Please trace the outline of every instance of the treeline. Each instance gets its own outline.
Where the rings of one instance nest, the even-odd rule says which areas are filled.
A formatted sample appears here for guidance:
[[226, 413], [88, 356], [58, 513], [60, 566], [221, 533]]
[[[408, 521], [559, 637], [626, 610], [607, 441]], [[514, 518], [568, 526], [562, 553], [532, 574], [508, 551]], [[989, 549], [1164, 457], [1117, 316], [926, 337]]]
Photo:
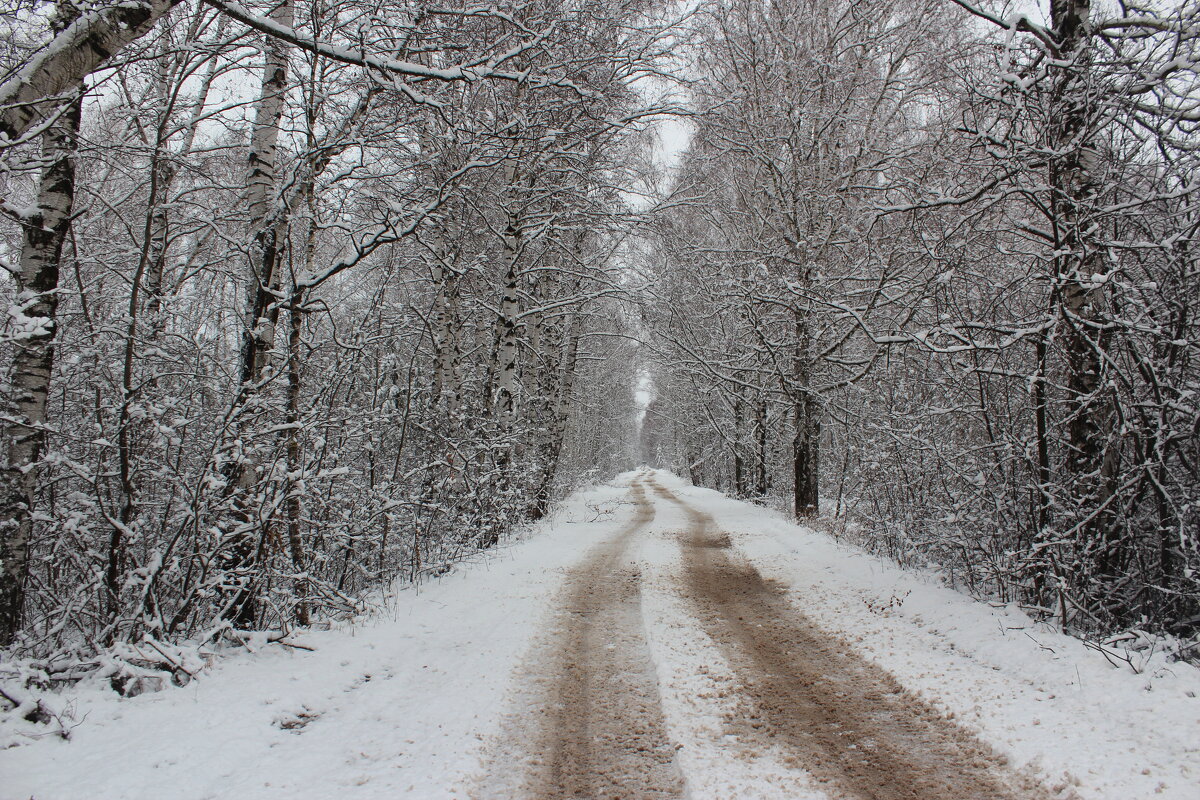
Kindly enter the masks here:
[[1194, 634], [1200, 626], [1200, 263], [1195, 245], [1200, 219], [1200, 4], [1091, 5], [1085, 0], [1051, 0], [1044, 17], [1007, 13], [997, 4], [934, 0], [727, 0], [703, 5], [689, 35], [698, 111], [693, 142], [681, 165], [672, 210], [660, 219], [657, 263], [661, 300], [647, 306], [647, 323], [665, 340], [654, 368], [657, 391], [643, 434], [644, 453], [701, 483], [780, 503], [802, 516], [827, 515], [835, 528], [903, 562], [932, 564], [977, 593], [1027, 605], [1075, 630], [1091, 632], [1138, 627]]
[[661, 31], [649, 2], [373, 3], [278, 0], [252, 4], [63, 1], [47, 6], [9, 5], [0, 23], [11, 35], [0, 54], [4, 217], [0, 231], [6, 301], [0, 502], [0, 645], [56, 665], [122, 642], [197, 640], [228, 629], [285, 629], [358, 608], [365, 593], [398, 577], [415, 578], [496, 541], [508, 528], [543, 515], [556, 492], [627, 463], [634, 366], [622, 330], [624, 281], [612, 258], [629, 224], [620, 188], [640, 122], [653, 112], [630, 86], [659, 57]]

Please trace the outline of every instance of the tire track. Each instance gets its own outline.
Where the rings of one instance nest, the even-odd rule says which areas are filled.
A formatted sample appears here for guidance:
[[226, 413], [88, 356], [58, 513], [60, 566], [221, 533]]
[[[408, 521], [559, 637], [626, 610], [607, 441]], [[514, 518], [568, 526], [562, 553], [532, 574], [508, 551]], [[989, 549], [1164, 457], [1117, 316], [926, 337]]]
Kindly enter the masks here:
[[686, 592], [709, 636], [719, 645], [737, 675], [751, 711], [743, 719], [729, 720], [740, 741], [783, 746], [793, 766], [806, 770], [834, 796], [866, 800], [1006, 800], [1050, 797], [1032, 778], [1013, 772], [991, 749], [904, 690], [888, 673], [859, 657], [846, 644], [821, 632], [789, 603], [784, 593], [731, 551], [729, 536], [718, 531], [712, 516], [694, 509], [652, 479], [648, 483], [657, 495], [681, 507], [688, 514], [689, 528], [682, 538]]
[[[626, 560], [630, 541], [651, 522], [655, 513], [640, 480], [634, 480], [630, 494], [638, 507], [633, 520], [611, 539], [595, 547], [565, 581], [563, 605], [555, 624], [556, 634], [533, 659], [531, 710], [513, 725], [494, 758], [484, 795], [494, 797], [631, 799], [683, 798], [683, 783], [675, 763], [675, 751], [667, 736], [660, 704], [657, 677], [646, 642], [641, 613], [640, 571]], [[517, 787], [511, 787], [513, 760], [527, 762]]]

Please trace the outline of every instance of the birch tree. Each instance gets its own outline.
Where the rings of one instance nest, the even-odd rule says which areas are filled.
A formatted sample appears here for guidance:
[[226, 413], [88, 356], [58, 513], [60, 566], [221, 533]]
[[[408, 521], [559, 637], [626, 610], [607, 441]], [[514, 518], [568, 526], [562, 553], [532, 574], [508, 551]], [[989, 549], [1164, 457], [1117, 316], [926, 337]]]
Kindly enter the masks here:
[[[80, 100], [76, 96], [41, 133], [41, 159], [45, 164], [39, 177], [35, 204], [17, 217], [23, 233], [18, 265], [7, 266], [15, 281], [15, 302], [10, 307], [4, 333], [12, 349], [0, 434], [5, 447], [5, 460], [0, 472], [0, 646], [11, 644], [21, 624], [24, 585], [29, 561], [36, 488], [48, 421], [47, 406], [53, 362], [60, 261], [74, 206], [75, 188], [75, 149], [80, 123]], [[56, 30], [70, 29], [74, 10], [65, 5], [53, 25]]]

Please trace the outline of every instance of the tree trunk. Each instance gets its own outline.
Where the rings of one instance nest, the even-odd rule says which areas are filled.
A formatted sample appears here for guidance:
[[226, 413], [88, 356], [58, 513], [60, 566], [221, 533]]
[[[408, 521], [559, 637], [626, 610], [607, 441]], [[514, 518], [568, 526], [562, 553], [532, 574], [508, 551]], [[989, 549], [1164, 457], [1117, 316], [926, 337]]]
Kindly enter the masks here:
[[[293, 567], [298, 575], [294, 583], [296, 623], [304, 627], [310, 624], [310, 615], [306, 569], [307, 560], [302, 534], [303, 454], [300, 439], [301, 416], [300, 403], [302, 380], [301, 337], [303, 325], [303, 297], [295, 292], [289, 302], [287, 416], [287, 437], [286, 454], [289, 477], [286, 506], [288, 541]], [[315, 226], [310, 226], [307, 250], [311, 253], [315, 237]]]
[[[277, 148], [285, 103], [288, 61], [287, 46], [281, 41], [267, 36], [261, 90], [251, 134], [247, 202], [249, 221], [249, 247], [250, 277], [240, 362], [240, 419], [238, 427], [241, 449], [226, 471], [226, 484], [233, 497], [234, 525], [227, 542], [221, 566], [227, 573], [226, 588], [233, 593], [223, 612], [237, 627], [252, 628], [258, 616], [259, 566], [257, 562], [264, 532], [259, 530], [255, 494], [257, 458], [251, 440], [255, 404], [274, 343], [280, 306], [282, 223], [275, 211], [277, 188]], [[271, 20], [290, 27], [294, 14], [291, 0], [287, 0], [272, 11]]]
[[435, 332], [434, 395], [438, 406], [446, 415], [446, 420], [452, 432], [461, 401], [461, 389], [458, 377], [459, 350], [457, 308], [458, 274], [445, 263], [443, 248], [435, 245], [435, 258], [433, 273], [436, 294], [434, 320]]
[[567, 336], [559, 369], [558, 384], [556, 389], [548, 427], [543, 469], [533, 504], [533, 519], [540, 519], [548, 510], [564, 442], [575, 380], [580, 334], [577, 320], [573, 319], [565, 325]]
[[819, 406], [808, 391], [802, 391], [793, 408], [795, 428], [793, 442], [794, 484], [794, 511], [797, 518], [814, 517], [819, 511], [819, 439], [820, 431]]
[[744, 388], [739, 385], [734, 387], [732, 455], [733, 455], [734, 479], [734, 492], [737, 497], [743, 497], [747, 495], [748, 477], [743, 450], [745, 419], [745, 405], [743, 395]]
[[516, 389], [519, 352], [518, 335], [520, 306], [518, 293], [520, 276], [518, 263], [521, 238], [521, 222], [515, 211], [510, 211], [504, 234], [505, 283], [500, 307], [499, 330], [499, 345], [497, 349], [497, 387], [495, 412], [504, 432], [511, 431], [516, 415]]
[[[496, 351], [496, 400], [494, 411], [505, 436], [512, 431], [517, 415], [517, 383], [519, 352], [520, 301], [519, 290], [521, 276], [520, 261], [524, 224], [520, 208], [522, 200], [518, 186], [520, 178], [521, 138], [525, 132], [523, 109], [525, 90], [522, 83], [517, 89], [514, 99], [515, 113], [511, 126], [513, 151], [509, 154], [504, 171], [504, 196], [506, 223], [502, 239], [505, 274], [498, 324], [498, 345]], [[512, 456], [510, 452], [501, 459], [506, 470]]]
[[116, 4], [81, 15], [58, 30], [53, 41], [0, 86], [0, 133], [12, 140], [18, 139], [48, 115], [66, 109], [58, 98], [71, 95], [82, 88], [84, 80], [122, 49], [151, 30], [161, 17], [183, 0], [138, 0]]
[[1101, 278], [1107, 271], [1094, 210], [1099, 189], [1098, 154], [1092, 132], [1095, 88], [1088, 83], [1091, 64], [1090, 0], [1054, 0], [1050, 8], [1062, 64], [1054, 89], [1052, 141], [1055, 155], [1049, 163], [1051, 207], [1058, 236], [1055, 260], [1055, 275], [1067, 369], [1066, 385], [1068, 508], [1078, 515], [1075, 530], [1077, 565], [1085, 572], [1074, 576], [1076, 586], [1097, 588], [1096, 578], [1117, 576], [1123, 568], [1117, 518], [1111, 506], [1116, 481], [1118, 446], [1112, 441], [1115, 424], [1115, 399], [1108, 385], [1106, 355], [1113, 345], [1105, 285]]
[[802, 309], [797, 308], [795, 312], [795, 348], [793, 403], [794, 434], [793, 438], [794, 496], [794, 513], [797, 518], [815, 517], [819, 509], [819, 406], [811, 390], [812, 370], [808, 322]]
[[53, 342], [57, 326], [58, 286], [62, 248], [69, 228], [74, 199], [74, 154], [81, 116], [81, 100], [74, 100], [42, 137], [42, 154], [46, 164], [40, 179], [36, 212], [25, 221], [19, 275], [15, 276], [21, 305], [20, 318], [9, 317], [10, 333], [14, 350], [9, 372], [12, 385], [3, 406], [2, 441], [6, 458], [0, 469], [0, 646], [11, 644], [20, 626], [33, 523], [35, 493], [40, 473], [39, 461], [46, 441], [47, 401], [54, 358]]
[[756, 451], [755, 458], [755, 494], [759, 497], [764, 497], [769, 493], [768, 462], [767, 404], [765, 398], [761, 398], [756, 405], [755, 428]]
[[[118, 417], [118, 474], [121, 496], [119, 519], [111, 523], [105, 582], [107, 612], [111, 626], [108, 635], [110, 643], [117, 637], [120, 611], [120, 590], [124, 580], [126, 556], [130, 541], [137, 536], [138, 503], [135, 468], [138, 433], [132, 414], [139, 391], [135, 389], [135, 364], [140, 360], [137, 348], [143, 289], [147, 295], [146, 310], [151, 316], [150, 334], [156, 341], [160, 333], [162, 279], [167, 237], [166, 197], [175, 173], [167, 148], [167, 130], [171, 116], [170, 88], [174, 75], [169, 52], [160, 54], [161, 60], [155, 85], [155, 103], [160, 117], [155, 129], [149, 168], [150, 179], [140, 253], [132, 278], [128, 304], [122, 375], [122, 399]], [[152, 614], [142, 613], [144, 617], [153, 618]]]

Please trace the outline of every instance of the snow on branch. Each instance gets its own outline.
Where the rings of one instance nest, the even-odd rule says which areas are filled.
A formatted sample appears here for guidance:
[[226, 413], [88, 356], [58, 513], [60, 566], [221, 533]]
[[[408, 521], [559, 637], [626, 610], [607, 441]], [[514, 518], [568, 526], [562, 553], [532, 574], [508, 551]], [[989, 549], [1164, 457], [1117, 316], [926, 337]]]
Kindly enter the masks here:
[[[378, 56], [358, 50], [339, 46], [302, 35], [293, 28], [254, 14], [240, 4], [226, 0], [203, 0], [207, 4], [234, 19], [254, 29], [308, 51], [340, 62], [417, 80], [464, 81], [491, 79], [528, 83], [539, 87], [553, 86], [572, 89], [582, 96], [588, 97], [597, 94], [570, 81], [530, 75], [529, 71], [507, 71], [499, 68], [501, 64], [511, 61], [521, 53], [539, 45], [548, 33], [542, 32], [512, 49], [478, 64], [466, 64], [445, 68], [440, 68]], [[423, 102], [432, 102], [427, 98], [420, 96], [410, 88], [400, 84], [398, 88]]]
[[151, 30], [159, 19], [183, 0], [129, 0], [82, 14], [56, 36], [46, 47], [0, 85], [0, 134], [12, 141], [18, 139], [46, 112], [42, 107], [49, 100], [70, 94], [80, 86], [84, 78], [101, 67], [116, 53]]

